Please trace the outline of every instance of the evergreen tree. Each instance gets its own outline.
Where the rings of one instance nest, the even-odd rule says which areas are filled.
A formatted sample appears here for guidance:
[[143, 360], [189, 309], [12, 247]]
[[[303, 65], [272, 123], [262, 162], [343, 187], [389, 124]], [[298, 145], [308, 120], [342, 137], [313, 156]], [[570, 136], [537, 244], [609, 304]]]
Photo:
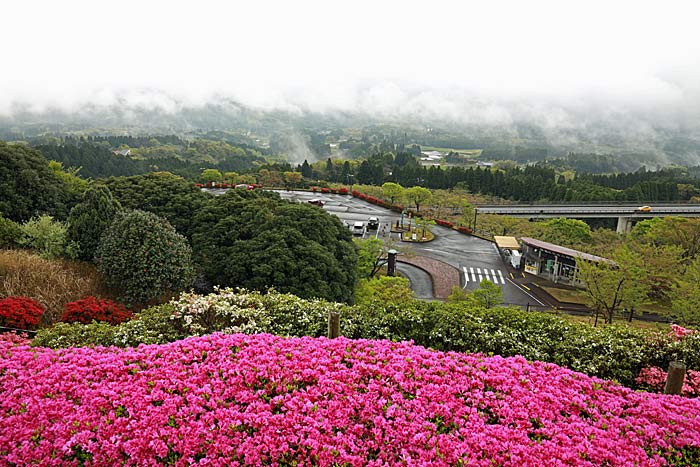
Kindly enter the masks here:
[[116, 214], [121, 208], [120, 203], [113, 198], [109, 188], [103, 185], [99, 185], [91, 188], [86, 191], [81, 202], [71, 209], [68, 219], [68, 226], [67, 233], [69, 241], [75, 242], [79, 245], [78, 258], [85, 260], [92, 260], [99, 245], [100, 239], [105, 230], [112, 222]]

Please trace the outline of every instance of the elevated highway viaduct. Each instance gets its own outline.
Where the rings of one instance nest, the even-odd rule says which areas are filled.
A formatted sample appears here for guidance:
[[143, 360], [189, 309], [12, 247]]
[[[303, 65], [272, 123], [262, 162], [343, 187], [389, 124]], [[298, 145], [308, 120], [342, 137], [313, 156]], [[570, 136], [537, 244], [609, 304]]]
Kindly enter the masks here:
[[536, 218], [556, 218], [560, 217], [573, 218], [618, 218], [617, 233], [625, 233], [631, 230], [633, 222], [648, 218], [672, 216], [683, 217], [700, 217], [700, 204], [654, 204], [646, 206], [627, 204], [602, 205], [590, 204], [543, 204], [541, 205], [480, 205], [475, 207], [475, 219], [480, 214], [497, 214], [515, 217]]

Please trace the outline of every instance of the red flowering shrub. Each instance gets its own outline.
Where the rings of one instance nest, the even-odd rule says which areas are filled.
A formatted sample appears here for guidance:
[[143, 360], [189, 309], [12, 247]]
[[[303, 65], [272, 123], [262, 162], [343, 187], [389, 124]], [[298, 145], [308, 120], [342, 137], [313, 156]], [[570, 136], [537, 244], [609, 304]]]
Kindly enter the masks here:
[[436, 222], [439, 225], [451, 228], [455, 225], [453, 223], [445, 220], [439, 219], [437, 219]]
[[28, 297], [18, 296], [11, 296], [4, 299], [0, 300], [0, 326], [24, 329], [30, 329], [38, 324], [44, 312], [44, 308], [36, 301]]
[[457, 229], [458, 231], [463, 233], [470, 234], [472, 233], [472, 230], [470, 228], [462, 226], [457, 227]]
[[329, 193], [331, 189], [324, 187], [322, 189], [321, 187], [321, 192], [324, 193]]
[[338, 189], [338, 193], [342, 195], [346, 195], [348, 194], [348, 190], [347, 187], [342, 187]]
[[130, 319], [134, 316], [127, 308], [120, 304], [107, 299], [98, 299], [91, 296], [84, 299], [68, 303], [64, 306], [64, 311], [61, 317], [61, 321], [66, 322], [77, 322], [85, 324], [89, 324], [93, 321], [99, 321], [106, 322], [110, 324], [118, 324]]
[[318, 187], [314, 186], [311, 187], [312, 192], [316, 192], [318, 191]]

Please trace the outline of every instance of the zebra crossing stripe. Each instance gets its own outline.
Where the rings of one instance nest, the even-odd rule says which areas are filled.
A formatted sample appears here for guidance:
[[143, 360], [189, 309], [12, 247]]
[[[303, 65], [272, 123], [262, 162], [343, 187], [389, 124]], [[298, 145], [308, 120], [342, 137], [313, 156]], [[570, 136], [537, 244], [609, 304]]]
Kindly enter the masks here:
[[[465, 279], [465, 283], [473, 282], [480, 284], [483, 279], [489, 280], [495, 284], [505, 285], [505, 277], [500, 269], [473, 267], [462, 266]], [[469, 277], [471, 273], [471, 278]]]

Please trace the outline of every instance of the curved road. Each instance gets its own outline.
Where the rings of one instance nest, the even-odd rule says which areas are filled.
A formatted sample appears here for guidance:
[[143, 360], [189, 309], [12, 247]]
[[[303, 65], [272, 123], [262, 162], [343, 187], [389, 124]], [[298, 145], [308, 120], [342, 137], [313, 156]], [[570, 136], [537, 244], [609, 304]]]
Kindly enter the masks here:
[[416, 298], [426, 300], [430, 300], [434, 299], [433, 290], [433, 284], [430, 275], [424, 270], [410, 264], [398, 262], [396, 268], [401, 275], [409, 280], [411, 287], [415, 294]]
[[[512, 281], [501, 257], [493, 243], [479, 238], [463, 234], [453, 229], [439, 226], [431, 226], [436, 239], [426, 243], [401, 243], [397, 245], [402, 249], [411, 250], [417, 255], [426, 256], [446, 263], [458, 269], [461, 274], [460, 284], [454, 284], [468, 290], [478, 289], [480, 281], [486, 278], [503, 289], [504, 303], [517, 305], [525, 307], [529, 305], [544, 305], [541, 301]], [[387, 237], [398, 238], [397, 234], [389, 234], [390, 224], [402, 218], [400, 214], [353, 197], [349, 195], [340, 195], [293, 191], [277, 191], [283, 198], [305, 203], [312, 199], [321, 199], [325, 204], [323, 208], [351, 226], [356, 221], [366, 222], [371, 215], [380, 218], [380, 229], [368, 233], [382, 239], [381, 231], [385, 228]]]

